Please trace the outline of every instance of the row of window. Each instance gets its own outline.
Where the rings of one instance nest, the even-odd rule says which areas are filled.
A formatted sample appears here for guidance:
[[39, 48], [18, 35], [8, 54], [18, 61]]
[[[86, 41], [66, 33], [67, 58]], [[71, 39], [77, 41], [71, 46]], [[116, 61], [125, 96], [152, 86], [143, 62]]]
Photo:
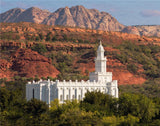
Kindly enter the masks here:
[[78, 95], [78, 99], [77, 99], [75, 95], [72, 95], [71, 99], [68, 94], [67, 96], [66, 94], [66, 100], [63, 95], [60, 95], [60, 101], [67, 100], [74, 100], [74, 99], [81, 100], [82, 98], [82, 96], [80, 95]]
[[[96, 90], [101, 90], [100, 88], [92, 88], [89, 90]], [[63, 90], [71, 90], [70, 89], [70, 88], [67, 88]], [[72, 88], [72, 90], [77, 90], [77, 88]], [[84, 88], [86, 90], [88, 90], [90, 89], [88, 88]], [[102, 90], [103, 90], [107, 89], [106, 88], [102, 88]], [[63, 88], [60, 88], [60, 90], [62, 90], [64, 89]], [[79, 90], [82, 90], [82, 88], [79, 88]]]

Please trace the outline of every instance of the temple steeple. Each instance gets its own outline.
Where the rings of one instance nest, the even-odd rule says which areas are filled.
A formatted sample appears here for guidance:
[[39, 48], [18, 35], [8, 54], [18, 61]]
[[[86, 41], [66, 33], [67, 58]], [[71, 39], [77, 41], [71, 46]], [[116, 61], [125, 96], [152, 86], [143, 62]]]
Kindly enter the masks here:
[[106, 60], [107, 62], [106, 57], [104, 57], [104, 53], [105, 51], [102, 45], [101, 41], [100, 40], [100, 44], [97, 50], [97, 57], [95, 59], [95, 72], [101, 72], [106, 73]]

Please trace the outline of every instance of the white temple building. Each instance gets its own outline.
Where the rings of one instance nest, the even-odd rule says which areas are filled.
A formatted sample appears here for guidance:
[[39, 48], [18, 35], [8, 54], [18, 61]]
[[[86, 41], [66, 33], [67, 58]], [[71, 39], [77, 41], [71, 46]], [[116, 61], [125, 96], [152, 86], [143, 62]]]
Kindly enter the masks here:
[[48, 104], [55, 99], [59, 99], [60, 103], [64, 103], [66, 99], [67, 100], [71, 100], [74, 99], [81, 100], [85, 97], [85, 93], [88, 91], [99, 91], [113, 96], [114, 97], [118, 98], [118, 85], [117, 80], [113, 80], [112, 82], [112, 72], [107, 72], [106, 62], [107, 60], [105, 56], [104, 58], [104, 49], [101, 43], [101, 41], [97, 51], [97, 56], [95, 59], [95, 72], [91, 72], [89, 76], [89, 80], [87, 81], [85, 81], [81, 80], [80, 82], [76, 81], [62, 81], [56, 80], [55, 82], [48, 80], [41, 80], [37, 82], [33, 81], [34, 82], [28, 82], [26, 85], [26, 99], [29, 100], [33, 98], [35, 98], [44, 101]]

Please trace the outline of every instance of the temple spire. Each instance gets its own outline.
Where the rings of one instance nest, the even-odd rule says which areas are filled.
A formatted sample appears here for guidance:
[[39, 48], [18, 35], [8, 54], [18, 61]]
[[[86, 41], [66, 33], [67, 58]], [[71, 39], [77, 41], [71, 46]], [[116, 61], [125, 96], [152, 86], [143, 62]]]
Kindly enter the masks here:
[[95, 60], [95, 68], [96, 72], [101, 72], [105, 73], [106, 71], [106, 57], [104, 55], [105, 50], [104, 49], [102, 45], [101, 40], [97, 50], [97, 56]]

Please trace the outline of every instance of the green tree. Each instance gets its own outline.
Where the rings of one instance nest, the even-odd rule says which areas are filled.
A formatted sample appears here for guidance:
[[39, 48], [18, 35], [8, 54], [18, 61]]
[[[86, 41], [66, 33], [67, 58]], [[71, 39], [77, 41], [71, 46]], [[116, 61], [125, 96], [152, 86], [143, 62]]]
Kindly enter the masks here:
[[9, 104], [9, 102], [10, 92], [4, 88], [1, 88], [0, 91], [0, 110], [3, 111], [8, 108]]
[[26, 114], [30, 114], [37, 117], [40, 117], [41, 114], [47, 112], [48, 110], [48, 105], [46, 104], [47, 103], [36, 99], [32, 99], [26, 103], [24, 110]]
[[101, 116], [107, 115], [111, 115], [117, 112], [117, 99], [113, 98], [111, 98], [113, 97], [107, 94], [104, 94], [99, 91], [97, 92], [88, 92], [85, 94], [85, 98], [81, 102], [82, 109], [83, 108], [87, 111], [97, 112], [100, 113]]
[[41, 33], [40, 32], [39, 37], [42, 41], [44, 39], [44, 35]]
[[120, 116], [128, 116], [126, 115], [130, 114], [134, 116], [137, 116], [140, 120], [142, 122], [147, 122], [151, 121], [152, 118], [155, 117], [155, 116], [158, 111], [155, 106], [155, 105], [152, 101], [152, 100], [146, 97], [147, 96], [133, 94], [125, 93], [121, 95], [119, 99], [119, 103], [118, 112]]
[[38, 53], [42, 54], [48, 51], [47, 50], [47, 49], [45, 45], [40, 43], [38, 44], [37, 44], [31, 47], [31, 48], [33, 51], [37, 51]]
[[53, 42], [57, 40], [56, 36], [53, 36], [52, 39]]
[[49, 32], [48, 34], [47, 32], [46, 39], [44, 40], [48, 41], [51, 41], [51, 32]]

